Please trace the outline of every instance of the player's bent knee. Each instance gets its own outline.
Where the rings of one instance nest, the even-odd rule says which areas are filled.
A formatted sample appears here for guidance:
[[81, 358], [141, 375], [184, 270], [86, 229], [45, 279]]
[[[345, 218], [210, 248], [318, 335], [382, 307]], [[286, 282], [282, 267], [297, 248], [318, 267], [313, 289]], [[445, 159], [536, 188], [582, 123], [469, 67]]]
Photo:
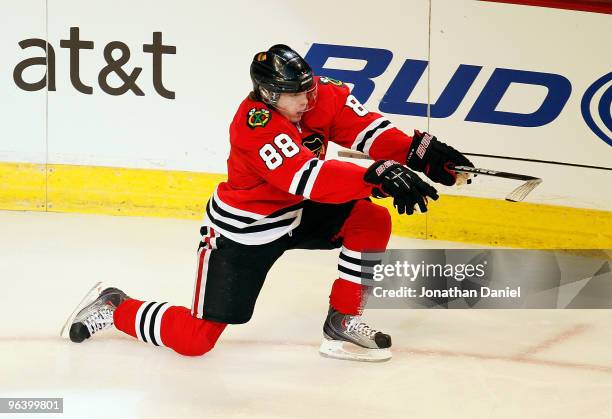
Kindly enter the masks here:
[[189, 317], [182, 328], [181, 338], [176, 340], [173, 345], [170, 345], [177, 353], [188, 356], [201, 356], [212, 350], [226, 326], [226, 324], [207, 320], [197, 319], [193, 317]]
[[368, 223], [366, 224], [377, 230], [386, 233], [390, 235], [392, 224], [391, 216], [387, 208], [366, 200], [357, 202], [360, 208], [356, 209], [362, 213], [361, 219], [362, 218]]
[[374, 209], [372, 211], [371, 218], [375, 224], [386, 231], [391, 231], [392, 222], [391, 220], [391, 216], [387, 208], [374, 204], [373, 205]]
[[174, 348], [176, 352], [182, 355], [189, 356], [203, 356], [215, 347], [216, 341], [212, 342], [207, 339], [194, 339], [188, 343]]
[[215, 344], [214, 342], [210, 342], [205, 340], [204, 341], [198, 342], [193, 345], [191, 349], [191, 353], [188, 355], [195, 356], [203, 356], [214, 348]]

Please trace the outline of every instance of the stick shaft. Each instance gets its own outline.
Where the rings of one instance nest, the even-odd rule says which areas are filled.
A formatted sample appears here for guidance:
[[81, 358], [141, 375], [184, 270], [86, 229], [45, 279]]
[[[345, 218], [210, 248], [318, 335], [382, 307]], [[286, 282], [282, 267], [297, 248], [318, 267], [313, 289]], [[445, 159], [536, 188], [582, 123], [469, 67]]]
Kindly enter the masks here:
[[[525, 183], [514, 189], [511, 193], [507, 195], [505, 199], [512, 202], [520, 202], [536, 187], [542, 182], [543, 179], [527, 175], [505, 172], [467, 166], [455, 166], [450, 169], [458, 173], [465, 173], [477, 175], [483, 175], [518, 180]], [[360, 159], [372, 159], [367, 155], [360, 152], [345, 150], [338, 151], [338, 156]]]
[[[507, 172], [497, 171], [488, 169], [480, 168], [476, 168], [465, 166], [457, 166], [452, 170], [459, 172], [492, 176], [525, 181], [534, 180], [538, 180], [539, 178], [531, 176]], [[354, 151], [342, 150], [338, 152], [338, 156], [343, 157], [353, 158], [360, 159], [365, 159], [372, 160], [369, 156], [363, 153]]]
[[451, 169], [456, 172], [476, 174], [483, 175], [519, 180], [523, 181], [538, 180], [539, 178], [527, 175], [518, 174], [509, 172], [497, 171], [488, 169], [471, 167], [465, 166], [457, 166]]

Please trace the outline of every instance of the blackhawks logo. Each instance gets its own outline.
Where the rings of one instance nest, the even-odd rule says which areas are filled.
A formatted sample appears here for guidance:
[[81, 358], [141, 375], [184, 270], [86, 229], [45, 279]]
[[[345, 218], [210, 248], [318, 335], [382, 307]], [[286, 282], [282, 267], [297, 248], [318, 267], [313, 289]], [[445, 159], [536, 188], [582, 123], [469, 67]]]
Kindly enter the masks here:
[[343, 82], [329, 77], [321, 76], [319, 79], [319, 81], [323, 84], [331, 84], [337, 86], [343, 86], [344, 84]]
[[247, 124], [248, 126], [253, 129], [257, 127], [263, 127], [267, 125], [271, 118], [271, 115], [269, 110], [261, 108], [261, 109], [253, 108], [248, 111]]

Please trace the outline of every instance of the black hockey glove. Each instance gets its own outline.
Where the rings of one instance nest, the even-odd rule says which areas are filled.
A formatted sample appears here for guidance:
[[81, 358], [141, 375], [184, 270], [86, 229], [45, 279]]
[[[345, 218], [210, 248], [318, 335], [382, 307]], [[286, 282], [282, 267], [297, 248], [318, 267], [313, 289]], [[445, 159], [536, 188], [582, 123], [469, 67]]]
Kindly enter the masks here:
[[438, 197], [437, 190], [422, 180], [414, 173], [404, 166], [393, 160], [380, 160], [372, 164], [365, 173], [364, 180], [369, 183], [375, 185], [372, 194], [378, 198], [389, 196], [393, 197], [393, 204], [397, 211], [401, 214], [407, 213], [409, 215], [413, 214], [415, 205], [418, 205], [421, 212], [427, 212], [427, 196], [437, 201]]
[[454, 166], [469, 166], [473, 167], [473, 164], [461, 153], [445, 143], [438, 141], [436, 137], [424, 132], [415, 131], [411, 146], [408, 153], [406, 165], [412, 169], [422, 172], [435, 182], [450, 186], [454, 185], [456, 181], [456, 173], [450, 169]]

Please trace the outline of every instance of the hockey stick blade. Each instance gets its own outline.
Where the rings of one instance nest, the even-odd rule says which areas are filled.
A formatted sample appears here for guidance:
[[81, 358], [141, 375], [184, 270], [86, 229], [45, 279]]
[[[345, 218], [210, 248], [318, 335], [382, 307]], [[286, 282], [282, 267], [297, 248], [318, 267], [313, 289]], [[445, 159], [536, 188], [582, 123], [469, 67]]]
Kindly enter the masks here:
[[538, 179], [530, 180], [523, 184], [518, 187], [509, 194], [507, 195], [505, 199], [511, 202], [519, 202], [523, 200], [527, 195], [541, 183], [542, 183], [542, 179], [536, 178]]
[[[467, 173], [477, 175], [481, 175], [497, 177], [521, 181], [525, 182], [509, 193], [505, 198], [508, 202], [519, 202], [525, 199], [526, 196], [542, 182], [543, 179], [527, 175], [512, 173], [480, 168], [476, 168], [467, 166], [457, 166], [452, 168], [453, 171], [460, 173]], [[338, 157], [343, 157], [359, 159], [371, 159], [368, 155], [357, 151], [340, 150], [338, 153]]]
[[458, 173], [465, 173], [483, 175], [517, 180], [525, 182], [509, 193], [505, 198], [507, 201], [514, 202], [519, 202], [524, 200], [526, 196], [542, 182], [541, 178], [520, 174], [498, 171], [487, 169], [464, 166], [455, 166], [450, 169]]

